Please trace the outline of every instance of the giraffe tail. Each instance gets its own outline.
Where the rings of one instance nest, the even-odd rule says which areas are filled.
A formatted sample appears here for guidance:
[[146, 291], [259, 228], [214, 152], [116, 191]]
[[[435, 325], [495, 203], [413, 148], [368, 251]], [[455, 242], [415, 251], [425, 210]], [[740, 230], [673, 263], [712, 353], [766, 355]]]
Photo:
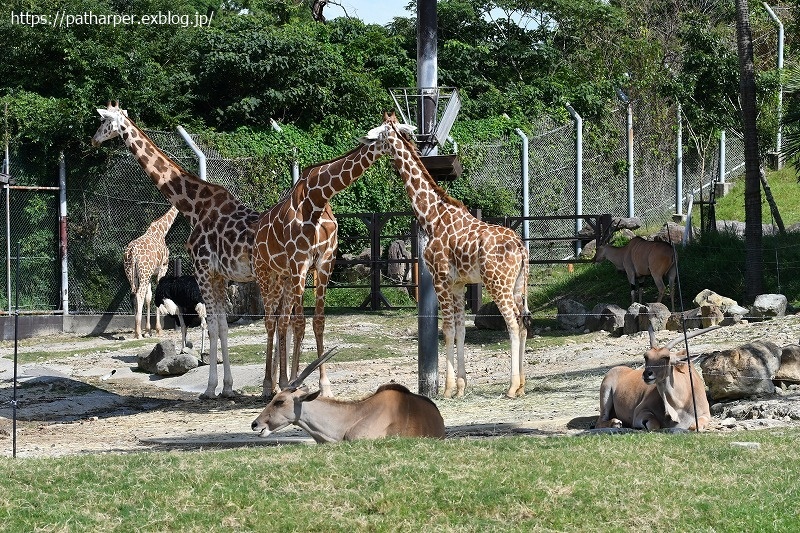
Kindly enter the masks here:
[[527, 329], [530, 329], [532, 325], [532, 318], [528, 306], [528, 276], [529, 272], [528, 257], [527, 253], [524, 253], [522, 258], [516, 282], [516, 288], [521, 294], [521, 307], [519, 311], [522, 323]]

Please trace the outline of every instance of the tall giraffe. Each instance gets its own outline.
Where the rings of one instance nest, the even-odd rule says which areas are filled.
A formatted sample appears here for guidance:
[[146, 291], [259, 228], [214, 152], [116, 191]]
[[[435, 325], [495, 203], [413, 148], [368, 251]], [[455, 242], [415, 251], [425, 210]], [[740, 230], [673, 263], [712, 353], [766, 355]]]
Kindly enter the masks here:
[[228, 350], [228, 330], [225, 307], [227, 280], [246, 282], [255, 280], [252, 269], [251, 256], [259, 213], [243, 205], [222, 186], [204, 181], [182, 168], [157, 147], [127, 116], [127, 112], [119, 108], [118, 103], [109, 103], [107, 109], [98, 109], [102, 123], [91, 140], [94, 147], [107, 140], [119, 136], [160, 191], [188, 220], [192, 228], [186, 244], [193, 258], [195, 273], [207, 310], [208, 331], [210, 342], [210, 363], [208, 385], [201, 398], [215, 398], [218, 383], [217, 360], [218, 340], [221, 348], [224, 374], [221, 395], [228, 398], [234, 395]]
[[[525, 393], [525, 378], [522, 366], [527, 334], [526, 323], [529, 317], [527, 305], [528, 253], [520, 238], [513, 230], [481, 221], [472, 215], [464, 204], [448, 195], [432, 178], [422, 163], [415, 146], [393, 114], [385, 116], [383, 125], [370, 131], [366, 137], [384, 141], [402, 180], [417, 220], [429, 239], [423, 255], [425, 262], [431, 273], [442, 315], [442, 328], [447, 359], [444, 397], [463, 396], [466, 385], [466, 375], [464, 359], [465, 319], [465, 284], [482, 282], [497, 305], [506, 323], [511, 343], [511, 380], [506, 395], [512, 398]], [[458, 359], [457, 376], [454, 368], [454, 340]]]
[[[142, 329], [141, 325], [143, 305], [146, 310], [145, 334], [150, 335], [151, 331], [150, 314], [150, 306], [152, 298], [152, 288], [151, 281], [154, 276], [157, 283], [168, 271], [169, 251], [165, 241], [165, 237], [179, 212], [175, 207], [171, 207], [163, 216], [151, 223], [145, 233], [130, 242], [125, 248], [123, 254], [124, 271], [130, 285], [135, 314], [134, 336], [138, 339], [142, 337]], [[156, 334], [160, 336], [162, 328], [160, 316], [160, 312], [157, 307], [155, 311]]]
[[[362, 139], [364, 144], [340, 157], [305, 169], [301, 177], [279, 202], [262, 215], [258, 224], [253, 255], [254, 269], [265, 305], [265, 325], [267, 332], [267, 352], [263, 393], [267, 396], [287, 386], [287, 336], [291, 322], [293, 343], [291, 379], [296, 377], [305, 329], [302, 299], [308, 272], [313, 267], [317, 273], [313, 327], [318, 358], [324, 354], [324, 303], [327, 286], [334, 266], [337, 243], [337, 223], [329, 203], [330, 199], [356, 180], [383, 154], [374, 141]], [[278, 334], [278, 357], [280, 361], [280, 375], [277, 381], [271, 343], [277, 326]], [[331, 396], [330, 385], [324, 365], [320, 365], [319, 385], [323, 395]]]

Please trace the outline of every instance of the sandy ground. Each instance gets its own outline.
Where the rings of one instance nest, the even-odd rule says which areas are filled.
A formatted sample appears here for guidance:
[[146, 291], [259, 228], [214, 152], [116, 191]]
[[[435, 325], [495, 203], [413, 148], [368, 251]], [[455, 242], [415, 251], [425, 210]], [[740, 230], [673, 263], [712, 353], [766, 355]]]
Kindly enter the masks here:
[[[312, 441], [299, 428], [288, 428], [268, 438], [260, 438], [250, 430], [250, 423], [266, 404], [260, 393], [264, 370], [262, 364], [234, 366], [234, 389], [244, 392], [233, 399], [201, 400], [197, 397], [206, 387], [209, 367], [203, 366], [179, 377], [160, 377], [136, 371], [136, 354], [150, 348], [122, 349], [122, 339], [131, 337], [131, 332], [88, 338], [57, 336], [20, 340], [18, 353], [41, 351], [62, 352], [81, 351], [42, 363], [18, 366], [16, 451], [21, 458], [89, 453], [120, 453], [136, 451], [259, 446]], [[504, 397], [509, 375], [509, 356], [499, 343], [505, 334], [480, 335], [468, 321], [467, 371], [468, 381], [467, 395], [459, 399], [435, 398], [447, 426], [448, 437], [483, 437], [508, 434], [567, 435], [586, 432], [598, 415], [598, 389], [603, 376], [612, 365], [638, 365], [649, 343], [646, 333], [613, 338], [604, 332], [557, 337], [558, 345], [541, 347], [554, 332], [538, 331], [538, 342], [530, 341], [526, 355], [527, 395], [511, 400]], [[375, 315], [328, 316], [325, 344], [346, 350], [355, 335], [380, 339], [393, 355], [368, 361], [339, 362], [334, 359], [329, 365], [329, 375], [336, 397], [361, 398], [391, 380], [417, 391], [416, 318]], [[758, 340], [769, 340], [779, 345], [796, 343], [800, 334], [800, 317], [792, 316], [765, 322], [733, 325], [689, 341], [693, 356]], [[711, 431], [736, 431], [780, 425], [800, 425], [800, 394], [792, 388], [769, 400], [774, 406], [768, 410], [739, 409], [738, 421], [728, 414], [713, 419]], [[12, 420], [13, 342], [0, 343], [0, 455], [12, 455]], [[230, 345], [263, 343], [265, 336], [261, 322], [232, 326]], [[312, 352], [313, 338], [309, 323], [303, 349]], [[676, 332], [659, 332], [658, 341], [664, 343], [677, 336]], [[179, 332], [168, 331], [162, 337], [179, 341]], [[444, 374], [444, 361], [440, 353], [440, 383]], [[306, 382], [316, 388], [315, 373]], [[191, 330], [190, 339], [196, 339], [199, 330]]]

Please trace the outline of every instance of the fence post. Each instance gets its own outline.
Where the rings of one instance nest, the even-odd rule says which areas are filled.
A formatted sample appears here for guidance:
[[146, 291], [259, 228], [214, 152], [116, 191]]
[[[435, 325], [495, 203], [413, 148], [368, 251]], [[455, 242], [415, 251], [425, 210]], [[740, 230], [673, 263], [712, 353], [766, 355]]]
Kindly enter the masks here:
[[198, 175], [202, 180], [206, 181], [206, 157], [205, 155], [196, 144], [191, 137], [182, 126], [177, 126], [176, 129], [186, 143], [196, 155], [198, 160]]
[[[582, 229], [583, 221], [581, 217], [582, 213], [582, 199], [583, 185], [582, 181], [583, 151], [582, 141], [583, 123], [583, 119], [568, 102], [565, 106], [575, 122], [576, 140], [576, 160], [575, 183], [576, 192], [575, 205], [575, 209], [577, 217], [575, 221], [575, 232], [577, 236]], [[575, 256], [578, 257], [582, 250], [581, 241], [576, 239], [575, 248]]]
[[69, 307], [68, 290], [69, 286], [68, 265], [67, 216], [66, 187], [66, 170], [64, 153], [60, 151], [59, 160], [59, 238], [61, 261], [61, 301], [62, 311], [64, 316], [69, 315]]
[[676, 152], [676, 196], [675, 200], [676, 210], [676, 218], [680, 221], [683, 217], [683, 161], [682, 138], [682, 111], [681, 104], [677, 103], [677, 129]]
[[526, 217], [529, 217], [529, 166], [528, 162], [529, 158], [529, 140], [525, 133], [520, 128], [516, 128], [515, 132], [522, 139], [521, 154], [522, 200], [522, 216], [524, 217], [523, 230], [523, 239], [526, 248], [530, 254], [530, 245], [529, 222]]
[[724, 184], [726, 177], [726, 134], [725, 130], [720, 131], [719, 146], [719, 174], [718, 179], [719, 183]]

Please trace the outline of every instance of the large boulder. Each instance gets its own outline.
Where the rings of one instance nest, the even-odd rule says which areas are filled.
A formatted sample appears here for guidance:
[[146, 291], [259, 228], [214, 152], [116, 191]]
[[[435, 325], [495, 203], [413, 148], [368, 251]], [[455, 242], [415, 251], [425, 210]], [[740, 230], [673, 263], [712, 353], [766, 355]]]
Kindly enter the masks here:
[[681, 313], [681, 312], [672, 313], [668, 319], [665, 328], [671, 331], [683, 331], [685, 326], [686, 330], [700, 328], [702, 320], [701, 312], [700, 308], [694, 308]]
[[783, 346], [781, 354], [780, 366], [773, 377], [773, 381], [788, 384], [800, 383], [800, 345], [794, 344]]
[[773, 394], [776, 390], [772, 380], [781, 363], [782, 348], [769, 341], [757, 341], [727, 350], [715, 351], [704, 357], [701, 365], [703, 377], [712, 399], [716, 401], [755, 397]]
[[709, 289], [704, 289], [694, 298], [693, 302], [699, 307], [706, 305], [713, 305], [719, 308], [724, 313], [726, 313], [727, 309], [734, 306], [738, 306], [737, 302], [730, 298], [722, 296]]
[[149, 353], [137, 354], [137, 361], [138, 369], [145, 372], [165, 376], [181, 375], [198, 366], [199, 362], [198, 358], [190, 351], [177, 354], [174, 342], [170, 340], [164, 340], [155, 345]]
[[562, 329], [571, 330], [582, 330], [585, 326], [587, 315], [587, 311], [584, 305], [573, 300], [567, 299], [562, 299], [557, 302], [557, 322]]
[[408, 282], [411, 278], [411, 265], [408, 261], [412, 260], [412, 255], [408, 250], [405, 241], [399, 239], [392, 242], [388, 248], [387, 253], [388, 264], [387, 265], [387, 277], [397, 283]]
[[496, 303], [491, 301], [481, 306], [475, 316], [474, 323], [476, 328], [482, 329], [506, 331], [507, 327], [504, 319], [500, 313]]
[[624, 319], [624, 324], [623, 333], [628, 335], [647, 330], [652, 327], [654, 331], [659, 331], [666, 329], [668, 320], [671, 314], [667, 306], [661, 303], [655, 302], [653, 303], [643, 304], [633, 303], [627, 310]]
[[157, 366], [160, 361], [166, 358], [176, 357], [176, 352], [175, 343], [170, 340], [163, 340], [154, 346], [154, 348], [148, 353], [141, 353], [137, 355], [137, 365], [138, 369], [145, 372], [154, 374], [158, 373]]
[[756, 320], [763, 320], [778, 317], [784, 317], [788, 303], [786, 296], [781, 294], [763, 294], [757, 296], [753, 304], [750, 309], [751, 316]]
[[163, 376], [169, 376], [182, 375], [191, 370], [198, 367], [199, 361], [197, 357], [190, 353], [183, 352], [173, 356], [165, 358], [159, 361], [156, 366], [156, 374]]
[[622, 334], [625, 322], [625, 317], [626, 311], [615, 304], [610, 304], [602, 303], [595, 306], [587, 317], [585, 326], [587, 330], [594, 331], [603, 330], [616, 335]]

